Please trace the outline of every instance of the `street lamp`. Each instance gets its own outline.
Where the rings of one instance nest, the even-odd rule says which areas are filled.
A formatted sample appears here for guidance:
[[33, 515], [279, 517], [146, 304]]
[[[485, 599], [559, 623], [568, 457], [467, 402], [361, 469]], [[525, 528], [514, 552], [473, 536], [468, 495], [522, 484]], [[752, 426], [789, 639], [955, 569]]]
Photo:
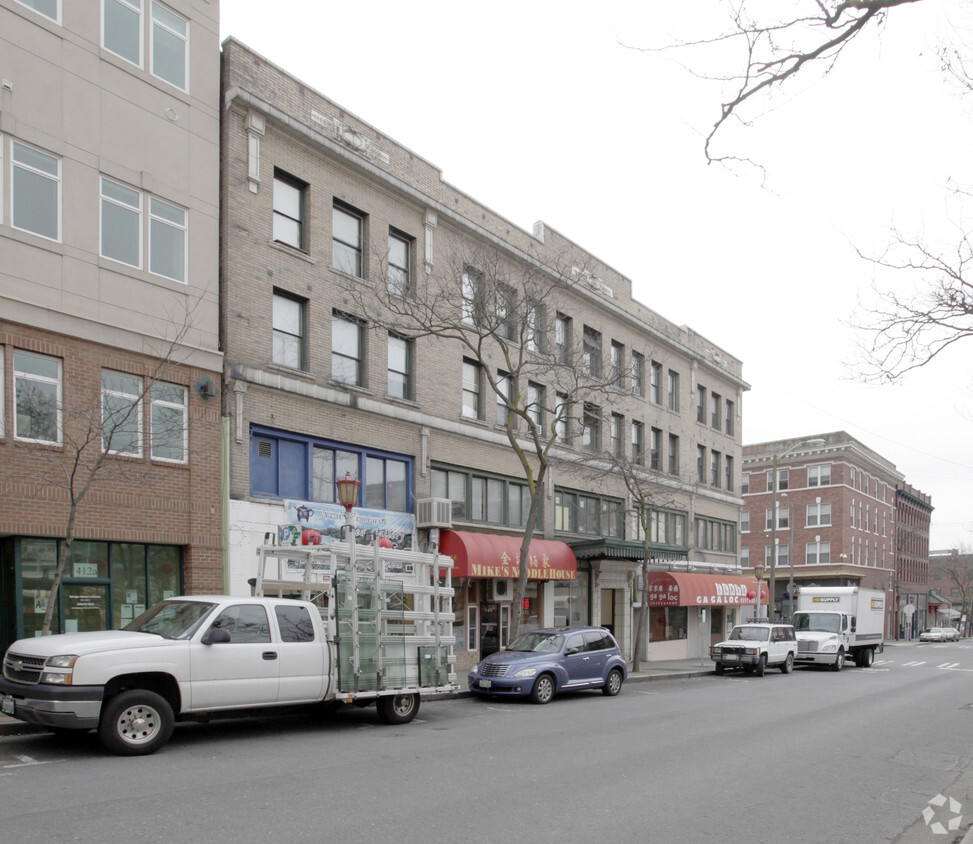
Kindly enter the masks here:
[[760, 613], [761, 589], [762, 591], [761, 581], [764, 571], [765, 566], [758, 562], [754, 566], [754, 572], [756, 579], [756, 586], [755, 609], [754, 616], [755, 620], [759, 620], [761, 616]]
[[789, 582], [787, 588], [789, 599], [790, 609], [788, 621], [792, 621], [794, 613], [796, 609], [796, 584], [794, 578], [794, 559], [795, 555], [794, 540], [794, 520], [795, 514], [788, 498], [788, 493], [781, 493], [781, 499], [788, 499], [789, 528], [790, 532], [788, 560], [789, 566]]
[[344, 477], [336, 482], [339, 503], [344, 507], [346, 512], [345, 530], [345, 539], [349, 543], [350, 567], [353, 573], [355, 569], [355, 541], [353, 508], [358, 502], [359, 492], [361, 481], [347, 472]]
[[771, 553], [769, 583], [769, 597], [768, 618], [774, 605], [775, 600], [776, 578], [777, 536], [776, 538], [778, 519], [778, 464], [780, 459], [796, 449], [805, 446], [817, 446], [826, 444], [826, 440], [822, 438], [811, 438], [793, 444], [782, 452], [773, 454], [772, 468], [773, 480], [773, 495], [771, 541]]

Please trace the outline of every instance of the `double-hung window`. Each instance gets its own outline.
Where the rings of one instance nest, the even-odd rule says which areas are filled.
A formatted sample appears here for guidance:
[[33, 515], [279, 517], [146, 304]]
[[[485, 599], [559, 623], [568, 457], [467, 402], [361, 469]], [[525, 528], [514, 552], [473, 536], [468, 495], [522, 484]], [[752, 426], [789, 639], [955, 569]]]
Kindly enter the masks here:
[[668, 473], [671, 475], [678, 475], [679, 471], [679, 435], [669, 434], [668, 439]]
[[631, 359], [632, 394], [637, 397], [643, 397], [645, 392], [644, 378], [645, 358], [641, 353], [632, 351]]
[[355, 386], [364, 386], [364, 326], [358, 321], [336, 312], [332, 319], [332, 377], [335, 381]]
[[479, 364], [469, 359], [464, 359], [462, 365], [462, 417], [479, 420], [482, 416], [481, 407], [481, 373]]
[[335, 202], [333, 209], [332, 265], [334, 269], [352, 276], [364, 278], [363, 254], [364, 240], [364, 215], [348, 206]]
[[569, 444], [569, 417], [570, 411], [568, 397], [566, 393], [556, 392], [555, 415], [555, 433], [558, 441], [565, 444]]
[[142, 452], [141, 433], [142, 429], [141, 406], [142, 383], [139, 377], [115, 371], [102, 370], [102, 446], [104, 452], [134, 456], [140, 456]]
[[644, 465], [644, 423], [632, 420], [631, 441], [632, 450], [631, 459], [634, 464], [639, 466]]
[[706, 420], [707, 396], [707, 389], [703, 386], [698, 386], [697, 389], [696, 415], [698, 424], [699, 423], [705, 424]]
[[275, 169], [273, 197], [273, 240], [306, 252], [306, 208], [307, 184], [281, 171]]
[[831, 526], [831, 502], [817, 502], [812, 504], [807, 504], [806, 526], [810, 527]]
[[669, 370], [668, 375], [668, 406], [669, 410], [679, 412], [679, 373], [673, 370]]
[[[189, 21], [156, 0], [149, 0], [150, 59], [149, 70], [151, 74], [181, 90], [188, 90], [189, 47]], [[143, 45], [144, 41], [143, 0], [103, 0], [102, 31], [102, 43], [104, 48], [139, 67], [143, 67]]]
[[583, 332], [582, 369], [586, 375], [596, 378], [601, 377], [602, 366], [601, 355], [602, 341], [600, 332], [584, 325]]
[[655, 404], [661, 404], [662, 400], [661, 396], [662, 384], [661, 386], [662, 370], [662, 365], [655, 361], [650, 362], [650, 401]]
[[388, 381], [387, 388], [389, 396], [402, 399], [413, 399], [412, 368], [412, 344], [410, 340], [389, 332], [387, 348], [388, 360], [387, 366], [388, 374]]
[[141, 192], [102, 176], [101, 181], [101, 256], [138, 268], [142, 265], [141, 253], [142, 235], [142, 196]]
[[389, 247], [387, 285], [390, 293], [401, 296], [411, 295], [412, 291], [411, 264], [412, 266], [413, 242], [411, 238], [390, 228], [389, 237]]
[[61, 159], [16, 141], [12, 141], [11, 152], [12, 163], [11, 172], [11, 222], [13, 227], [56, 241], [60, 240], [61, 194]]
[[610, 419], [610, 427], [611, 453], [614, 458], [620, 459], [624, 458], [622, 434], [624, 425], [624, 420], [622, 415], [616, 413], [612, 413]]
[[185, 387], [161, 382], [156, 382], [151, 385], [151, 455], [153, 459], [178, 463], [186, 463], [188, 454], [187, 393]]
[[26, 6], [57, 23], [60, 23], [60, 0], [18, 0], [21, 4]]
[[496, 385], [497, 414], [496, 423], [499, 426], [506, 426], [510, 415], [510, 404], [512, 400], [512, 391], [513, 383], [510, 375], [502, 371], [498, 371]]
[[662, 465], [662, 430], [652, 427], [650, 431], [650, 468], [660, 472]]
[[275, 291], [273, 298], [272, 356], [275, 364], [298, 370], [305, 369], [305, 345], [304, 341], [306, 301]]
[[14, 392], [14, 430], [16, 439], [39, 443], [56, 444], [61, 443], [62, 422], [61, 417], [62, 395], [62, 365], [60, 359], [44, 356], [22, 351], [14, 351], [13, 358]]
[[582, 420], [582, 449], [593, 454], [601, 449], [601, 436], [600, 432], [601, 418], [601, 410], [597, 406], [590, 404], [585, 404]]
[[[103, 257], [138, 268], [142, 267], [143, 214], [143, 192], [103, 176], [100, 181], [101, 244], [100, 253]], [[186, 282], [187, 265], [188, 211], [154, 196], [146, 195], [149, 211], [148, 219], [149, 269], [151, 273], [181, 282]]]
[[539, 428], [543, 428], [544, 412], [544, 387], [534, 382], [528, 382], [526, 414], [533, 424]]

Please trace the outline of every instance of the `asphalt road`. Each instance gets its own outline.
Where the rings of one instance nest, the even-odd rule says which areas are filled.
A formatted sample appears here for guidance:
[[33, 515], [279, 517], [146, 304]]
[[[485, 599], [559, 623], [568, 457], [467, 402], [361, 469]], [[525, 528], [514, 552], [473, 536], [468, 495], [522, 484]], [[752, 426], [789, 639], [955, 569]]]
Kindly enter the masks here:
[[[952, 843], [960, 838], [973, 816], [973, 641], [956, 644], [889, 647], [870, 669], [847, 668], [839, 673], [799, 669], [787, 676], [771, 670], [763, 679], [740, 675], [629, 684], [616, 699], [589, 692], [557, 699], [547, 706], [462, 699], [425, 702], [416, 722], [398, 728], [380, 725], [373, 711], [353, 709], [325, 719], [292, 716], [179, 726], [169, 746], [150, 758], [122, 759], [106, 755], [92, 735], [68, 743], [47, 734], [0, 738], [0, 840], [14, 842], [252, 842], [256, 841], [431, 842], [518, 840], [574, 842], [617, 841], [821, 844], [828, 842]], [[933, 825], [952, 821], [958, 829], [937, 834]]]

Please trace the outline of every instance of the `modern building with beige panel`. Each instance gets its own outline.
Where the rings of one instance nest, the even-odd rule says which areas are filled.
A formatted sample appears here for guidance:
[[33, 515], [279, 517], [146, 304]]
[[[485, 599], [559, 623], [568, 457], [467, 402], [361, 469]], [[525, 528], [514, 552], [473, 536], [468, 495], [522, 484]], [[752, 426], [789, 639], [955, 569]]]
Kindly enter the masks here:
[[[438, 168], [232, 38], [223, 43], [221, 310], [225, 358], [224, 413], [229, 421], [229, 490], [231, 587], [245, 590], [253, 549], [269, 531], [314, 512], [334, 534], [343, 522], [333, 485], [348, 471], [362, 481], [359, 512], [376, 524], [407, 525], [396, 540], [424, 542], [425, 533], [410, 530], [418, 501], [446, 499], [450, 522], [441, 542], [458, 556], [457, 624], [463, 663], [504, 645], [513, 613], [520, 613], [521, 628], [582, 623], [609, 625], [631, 657], [646, 567], [738, 576], [743, 377], [741, 362], [686, 327], [677, 326], [632, 297], [632, 281], [543, 222], [526, 232], [444, 180]], [[563, 273], [535, 312], [527, 352], [549, 352], [560, 344], [580, 348], [577, 365], [617, 369], [623, 388], [595, 407], [581, 407], [552, 451], [536, 538], [556, 544], [531, 576], [523, 603], [511, 606], [511, 584], [526, 515], [526, 475], [508, 440], [503, 415], [488, 381], [504, 375], [502, 360], [477, 359], [452, 338], [416, 335], [362, 311], [359, 293], [378, 288], [421, 299], [435, 279], [448, 281], [456, 307], [475, 310], [476, 260], [462, 256], [486, 254], [511, 272]], [[654, 658], [695, 655], [741, 611], [727, 606], [650, 606], [639, 655]], [[638, 531], [633, 500], [622, 477], [598, 456], [611, 450], [632, 458], [642, 483], [652, 491], [648, 557]], [[552, 375], [527, 387], [554, 406], [560, 388]]]
[[[93, 482], [83, 497], [76, 485], [77, 521], [52, 630], [119, 628], [144, 606], [172, 593], [222, 591], [219, 386], [223, 367], [218, 335], [219, 69], [218, 2], [207, 0], [0, 0], [0, 479], [0, 648], [16, 637], [35, 634], [50, 598], [55, 561], [65, 538], [70, 509], [67, 476], [76, 462]], [[119, 408], [126, 408], [124, 429], [109, 427]]]

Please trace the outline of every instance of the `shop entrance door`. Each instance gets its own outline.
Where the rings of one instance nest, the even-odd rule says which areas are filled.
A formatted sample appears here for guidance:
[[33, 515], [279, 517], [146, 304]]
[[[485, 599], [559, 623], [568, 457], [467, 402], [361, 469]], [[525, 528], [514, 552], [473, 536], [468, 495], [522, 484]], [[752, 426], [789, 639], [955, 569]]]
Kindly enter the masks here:
[[96, 632], [108, 629], [108, 619], [112, 617], [109, 604], [109, 584], [80, 583], [69, 579], [64, 579], [59, 589], [60, 609], [63, 622], [62, 630], [67, 633], [76, 632]]
[[[613, 589], [601, 589], [601, 617], [600, 626], [606, 628], [618, 639], [621, 632], [616, 630], [617, 626], [616, 619], [616, 608], [620, 606], [622, 597], [624, 594], [623, 590]], [[617, 621], [621, 621], [620, 617]]]
[[711, 640], [710, 644], [717, 644], [725, 638], [724, 631], [726, 623], [726, 617], [725, 608], [721, 606], [713, 606], [711, 609], [711, 619], [710, 628]]
[[483, 602], [480, 606], [480, 659], [500, 650], [500, 621], [499, 604], [495, 602]]

